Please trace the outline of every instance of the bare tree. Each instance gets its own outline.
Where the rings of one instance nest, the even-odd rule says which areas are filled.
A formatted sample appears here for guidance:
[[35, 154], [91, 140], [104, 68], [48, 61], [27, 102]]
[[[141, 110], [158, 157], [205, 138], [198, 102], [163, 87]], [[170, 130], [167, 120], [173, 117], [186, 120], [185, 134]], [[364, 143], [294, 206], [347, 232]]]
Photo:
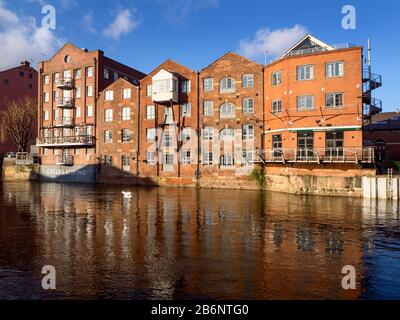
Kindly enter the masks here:
[[37, 117], [37, 103], [35, 99], [27, 97], [17, 101], [15, 100], [6, 100], [2, 111], [0, 111], [0, 123], [4, 130], [9, 135], [16, 146], [19, 152], [27, 152], [29, 147], [29, 141], [33, 138], [35, 125]]

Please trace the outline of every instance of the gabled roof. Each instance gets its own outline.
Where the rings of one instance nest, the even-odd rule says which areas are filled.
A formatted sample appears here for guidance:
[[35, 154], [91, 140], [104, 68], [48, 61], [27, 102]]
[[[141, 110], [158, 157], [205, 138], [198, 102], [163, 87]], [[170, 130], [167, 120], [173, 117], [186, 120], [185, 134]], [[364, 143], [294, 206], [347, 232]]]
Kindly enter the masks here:
[[316, 48], [317, 47], [323, 48], [329, 51], [335, 50], [334, 49], [334, 48], [326, 43], [318, 39], [310, 34], [308, 34], [305, 36], [285, 53], [280, 57], [284, 57], [289, 56], [291, 52], [304, 49]]
[[89, 51], [85, 49], [85, 50], [82, 49], [78, 47], [70, 42], [68, 42], [64, 44], [52, 57], [47, 60], [43, 61], [44, 62], [50, 61], [51, 60], [55, 57], [61, 53], [62, 53], [65, 48], [71, 48], [72, 50], [86, 53], [92, 53], [98, 51], [98, 52], [102, 52], [101, 50], [97, 50]]
[[152, 71], [145, 77], [141, 80], [148, 78], [146, 77], [152, 77], [161, 70], [164, 69], [164, 70], [173, 74], [177, 75], [177, 73], [169, 68], [168, 65], [170, 64], [178, 66], [184, 68], [187, 72], [194, 73], [195, 73], [195, 71], [188, 67], [175, 61], [174, 60], [169, 58]]
[[112, 88], [121, 82], [125, 83], [126, 85], [130, 85], [129, 86], [138, 88], [138, 85], [134, 84], [131, 82], [123, 78], [119, 78], [119, 79], [113, 82], [104, 89], [102, 90], [105, 91]]
[[247, 61], [247, 62], [258, 66], [262, 68], [263, 66], [260, 64], [245, 57], [234, 52], [230, 51], [229, 51], [223, 55], [201, 70], [202, 71], [203, 71], [222, 60], [232, 57], [237, 58], [237, 59]]

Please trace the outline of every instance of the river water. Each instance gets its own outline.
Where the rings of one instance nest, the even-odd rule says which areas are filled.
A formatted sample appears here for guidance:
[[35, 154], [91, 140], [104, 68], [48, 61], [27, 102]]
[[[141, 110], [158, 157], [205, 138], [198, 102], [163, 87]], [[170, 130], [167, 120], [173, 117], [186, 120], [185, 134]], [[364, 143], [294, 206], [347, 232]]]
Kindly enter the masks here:
[[[0, 299], [263, 299], [400, 299], [400, 232], [399, 207], [397, 203], [368, 201], [359, 199], [292, 195], [254, 191], [177, 189], [173, 188], [138, 188], [64, 184], [4, 183], [0, 187]], [[46, 264], [56, 268], [56, 290], [48, 291], [42, 289], [42, 269]], [[354, 266], [356, 273], [356, 289], [344, 291], [342, 283], [344, 266]], [[120, 191], [132, 191], [132, 199], [125, 199]]]

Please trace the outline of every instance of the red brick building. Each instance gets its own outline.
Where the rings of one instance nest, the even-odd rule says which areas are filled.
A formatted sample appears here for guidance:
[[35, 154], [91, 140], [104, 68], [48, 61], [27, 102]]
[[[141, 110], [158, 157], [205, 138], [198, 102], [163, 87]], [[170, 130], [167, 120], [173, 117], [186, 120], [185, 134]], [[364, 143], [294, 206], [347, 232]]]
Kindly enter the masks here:
[[254, 169], [254, 165], [259, 165], [273, 174], [288, 171], [338, 174], [351, 176], [360, 173], [360, 165], [374, 163], [374, 148], [365, 148], [363, 142], [363, 121], [367, 121], [378, 109], [371, 92], [382, 84], [379, 77], [363, 70], [363, 47], [353, 46], [331, 46], [308, 35], [273, 63], [263, 66], [230, 51], [202, 70], [197, 72], [169, 59], [147, 75], [106, 58], [101, 51], [88, 52], [68, 44], [50, 60], [40, 65], [40, 129], [38, 142], [42, 149], [43, 176], [73, 179], [87, 175], [93, 180], [112, 182], [152, 180], [158, 183], [175, 184], [194, 184], [226, 177], [229, 185], [236, 177], [248, 178]]
[[[36, 70], [30, 66], [30, 62], [24, 61], [20, 66], [0, 72], [0, 110], [5, 110], [7, 102], [11, 100], [17, 101], [26, 97], [37, 99], [38, 78], [38, 74]], [[11, 138], [5, 132], [4, 128], [0, 128], [0, 154], [8, 152], [15, 152], [17, 149]], [[31, 146], [35, 144], [35, 137], [36, 125], [35, 125], [31, 142]]]

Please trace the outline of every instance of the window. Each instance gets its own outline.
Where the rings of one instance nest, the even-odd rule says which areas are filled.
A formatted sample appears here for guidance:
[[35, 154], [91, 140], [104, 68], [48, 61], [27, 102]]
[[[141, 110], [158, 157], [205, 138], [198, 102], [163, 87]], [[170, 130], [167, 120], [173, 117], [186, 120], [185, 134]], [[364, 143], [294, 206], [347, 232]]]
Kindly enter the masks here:
[[49, 102], [49, 93], [48, 92], [44, 92], [43, 94], [44, 102]]
[[203, 163], [205, 166], [209, 166], [213, 164], [213, 153], [211, 152], [205, 151], [207, 152], [203, 152]]
[[244, 159], [243, 159], [246, 165], [247, 164], [252, 164], [254, 161], [254, 151], [252, 150], [243, 150], [243, 153], [242, 154]]
[[19, 74], [20, 77], [24, 77], [24, 72], [22, 71], [20, 71]]
[[69, 63], [73, 60], [72, 59], [70, 55], [66, 55], [64, 58], [64, 62], [67, 63]]
[[81, 79], [81, 69], [75, 69], [74, 71], [75, 79], [77, 80]]
[[105, 130], [104, 133], [104, 143], [112, 143], [113, 141], [113, 135], [112, 130]]
[[182, 106], [182, 117], [191, 117], [191, 103], [184, 103]]
[[221, 129], [220, 136], [220, 140], [225, 141], [229, 140], [233, 140], [234, 138], [234, 130], [232, 129], [227, 128], [222, 130]]
[[146, 161], [148, 165], [155, 165], [156, 161], [155, 160], [155, 152], [147, 152], [146, 155]]
[[79, 118], [81, 117], [81, 107], [76, 107], [75, 111], [76, 113], [76, 117]]
[[254, 78], [253, 74], [244, 74], [242, 78], [242, 87], [245, 88], [250, 88], [254, 86]]
[[43, 81], [45, 85], [48, 85], [50, 80], [50, 79], [49, 75], [44, 75], [43, 77]]
[[312, 65], [305, 65], [303, 66], [298, 66], [297, 69], [297, 80], [299, 81], [310, 80], [314, 79], [314, 66]]
[[4, 86], [9, 85], [9, 80], [8, 79], [4, 79], [3, 82], [3, 84], [6, 85]]
[[155, 119], [155, 106], [153, 105], [148, 105], [146, 108], [146, 119], [149, 120]]
[[343, 105], [343, 93], [328, 93], [330, 94], [326, 94], [326, 107], [329, 108], [342, 107]]
[[93, 77], [93, 69], [94, 71], [93, 67], [88, 67], [87, 70], [87, 76], [88, 78]]
[[81, 99], [81, 88], [79, 87], [78, 86], [75, 90], [75, 98], [79, 99], [80, 97]]
[[214, 128], [215, 127], [210, 126], [206, 126], [204, 127], [203, 136], [203, 140], [213, 140]]
[[91, 86], [87, 86], [87, 97], [93, 97], [93, 86], [89, 85]]
[[55, 109], [53, 112], [54, 119], [58, 119], [59, 117], [59, 112], [60, 110], [59, 109]]
[[150, 97], [151, 95], [152, 97], [152, 85], [147, 85], [146, 90], [146, 96]]
[[220, 106], [220, 111], [219, 109], [220, 114], [220, 118], [234, 118], [235, 116], [235, 105], [232, 103], [225, 103]]
[[210, 92], [214, 90], [213, 78], [205, 78], [203, 81], [203, 87], [205, 92]]
[[244, 124], [242, 128], [242, 136], [243, 140], [250, 140], [254, 139], [254, 126], [250, 124]]
[[87, 105], [87, 117], [93, 117], [93, 106], [89, 105], [88, 107]]
[[211, 100], [207, 100], [203, 102], [203, 115], [206, 116], [212, 116], [213, 114], [214, 102]]
[[191, 91], [191, 81], [189, 80], [183, 80], [182, 83], [182, 92], [185, 93], [190, 93]]
[[155, 141], [156, 139], [156, 129], [154, 128], [148, 128], [146, 131], [146, 138], [147, 142]]
[[173, 165], [174, 163], [174, 155], [169, 153], [164, 153], [163, 156], [163, 165]]
[[283, 72], [280, 71], [272, 73], [272, 86], [277, 86], [281, 84], [282, 82], [282, 73]]
[[326, 64], [326, 77], [329, 78], [338, 77], [342, 77], [344, 74], [344, 62], [332, 62]]
[[128, 129], [122, 129], [121, 134], [122, 138], [122, 142], [124, 143], [132, 141], [131, 140], [131, 131]]
[[48, 121], [49, 119], [49, 111], [48, 110], [44, 110], [44, 114], [43, 115], [44, 121]]
[[53, 91], [53, 100], [56, 101], [58, 100], [60, 96], [60, 92], [58, 91]]
[[33, 79], [33, 74], [31, 73], [29, 73], [29, 79]]
[[326, 148], [343, 148], [344, 144], [344, 132], [342, 131], [329, 131], [327, 132], [326, 133]]
[[297, 99], [297, 109], [298, 111], [311, 110], [314, 108], [314, 96], [298, 96]]
[[165, 93], [176, 92], [176, 80], [174, 79], [167, 79], [163, 80], [157, 80], [153, 82], [153, 92], [158, 94], [161, 93]]
[[107, 90], [105, 93], [105, 100], [108, 101], [112, 101], [113, 99], [113, 90]]
[[170, 147], [172, 147], [172, 135], [169, 133], [165, 133], [164, 136], [163, 142], [163, 146], [167, 148]]
[[220, 81], [220, 93], [230, 93], [235, 92], [235, 80], [232, 78], [225, 78]]
[[190, 140], [191, 136], [191, 127], [184, 127], [183, 129], [182, 127], [181, 135], [181, 139], [182, 141], [186, 141]]
[[105, 122], [112, 122], [113, 120], [113, 110], [111, 109], [106, 109], [105, 112]]
[[116, 72], [114, 72], [114, 81], [117, 81], [119, 78], [119, 74]]
[[242, 104], [243, 109], [243, 113], [254, 113], [254, 99], [252, 98], [244, 98], [242, 102], [243, 106]]
[[181, 157], [181, 163], [184, 165], [190, 165], [191, 161], [191, 157], [190, 150], [184, 150], [183, 152], [182, 150]]
[[128, 155], [123, 155], [121, 159], [122, 165], [122, 170], [125, 171], [130, 172], [130, 156]]
[[226, 167], [233, 166], [234, 164], [234, 159], [232, 155], [228, 154], [229, 155], [223, 155], [220, 159], [220, 164], [222, 167]]
[[282, 154], [282, 135], [280, 134], [276, 135], [273, 135], [272, 138], [272, 142], [273, 156], [281, 158]]
[[130, 88], [127, 88], [123, 89], [123, 99], [131, 99], [131, 90]]
[[122, 120], [130, 120], [131, 116], [131, 111], [130, 107], [123, 107], [122, 110]]
[[272, 102], [272, 113], [276, 114], [277, 113], [281, 113], [282, 111], [282, 102], [281, 100], [277, 100]]
[[113, 160], [112, 156], [108, 155], [105, 155], [104, 158], [104, 164], [107, 165], [112, 166]]
[[307, 160], [314, 157], [314, 132], [310, 131], [307, 131], [303, 132], [299, 132], [297, 135], [298, 153], [297, 155], [298, 159], [302, 160], [306, 159]]
[[164, 112], [164, 120], [165, 124], [174, 124], [173, 110], [172, 107], [165, 107]]
[[104, 77], [105, 79], [109, 79], [109, 70], [106, 68], [104, 68]]

